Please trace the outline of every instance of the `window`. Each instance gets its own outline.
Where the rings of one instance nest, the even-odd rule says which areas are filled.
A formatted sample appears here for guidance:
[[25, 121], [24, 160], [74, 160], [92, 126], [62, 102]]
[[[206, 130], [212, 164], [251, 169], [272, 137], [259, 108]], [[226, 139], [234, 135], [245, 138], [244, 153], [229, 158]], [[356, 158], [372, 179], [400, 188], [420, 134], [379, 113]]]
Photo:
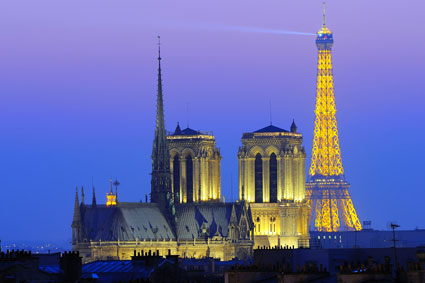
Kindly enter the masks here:
[[257, 153], [255, 160], [255, 202], [258, 203], [262, 203], [263, 201], [263, 175], [262, 158], [261, 154]]
[[277, 202], [277, 161], [275, 153], [272, 153], [270, 157], [269, 164], [269, 168], [270, 178], [269, 182], [270, 188], [269, 192], [270, 194], [269, 199], [270, 197], [270, 202], [275, 203]]

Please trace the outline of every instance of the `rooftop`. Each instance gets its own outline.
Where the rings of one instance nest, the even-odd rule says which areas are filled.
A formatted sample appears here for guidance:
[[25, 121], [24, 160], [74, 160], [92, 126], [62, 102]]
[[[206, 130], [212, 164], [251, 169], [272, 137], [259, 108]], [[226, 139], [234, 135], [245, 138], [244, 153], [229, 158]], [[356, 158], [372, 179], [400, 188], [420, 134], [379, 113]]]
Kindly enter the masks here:
[[188, 127], [185, 129], [181, 130], [180, 126], [178, 123], [177, 126], [174, 132], [168, 132], [167, 135], [167, 139], [171, 140], [178, 139], [206, 139], [213, 140], [214, 138], [213, 133], [211, 132], [206, 132], [202, 131], [194, 130]]
[[291, 126], [291, 131], [288, 131], [276, 126], [272, 125], [270, 125], [260, 129], [253, 132], [243, 133], [242, 139], [264, 138], [277, 138], [275, 137], [284, 138], [289, 137], [294, 138], [294, 137], [298, 138], [303, 136], [301, 134], [297, 132], [297, 128], [294, 122], [293, 122]]
[[253, 132], [256, 133], [267, 133], [284, 132], [289, 132], [285, 130], [275, 126], [271, 125], [268, 126], [263, 128]]

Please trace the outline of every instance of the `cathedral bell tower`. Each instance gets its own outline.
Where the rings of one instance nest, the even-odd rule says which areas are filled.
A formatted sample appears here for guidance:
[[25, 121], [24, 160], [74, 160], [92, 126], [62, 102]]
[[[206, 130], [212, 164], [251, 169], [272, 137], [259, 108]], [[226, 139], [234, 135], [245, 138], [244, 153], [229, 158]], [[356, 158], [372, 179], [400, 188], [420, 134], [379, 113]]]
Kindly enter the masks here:
[[[173, 200], [171, 186], [170, 157], [165, 127], [163, 99], [162, 89], [161, 66], [160, 46], [159, 45], [158, 68], [158, 79], [157, 102], [156, 124], [155, 135], [153, 144], [152, 157], [151, 192], [151, 203], [158, 203], [161, 209], [168, 211], [173, 210]], [[160, 39], [158, 35], [158, 40]]]
[[178, 124], [175, 132], [167, 137], [169, 145], [171, 162], [170, 163], [172, 182], [172, 189], [174, 193], [174, 199], [175, 203], [220, 202], [221, 198], [221, 174], [220, 167], [221, 157], [219, 148], [217, 148], [215, 138], [212, 132], [204, 132], [198, 131], [188, 128], [182, 130]]
[[272, 246], [309, 247], [308, 215], [309, 209], [305, 199], [305, 164], [306, 154], [302, 143], [303, 139], [302, 134], [298, 133], [296, 124], [293, 120], [290, 131], [271, 125], [253, 132], [243, 133], [242, 138], [242, 145], [239, 149], [238, 155], [239, 165], [239, 200], [249, 202], [254, 224], [254, 238], [255, 246]]

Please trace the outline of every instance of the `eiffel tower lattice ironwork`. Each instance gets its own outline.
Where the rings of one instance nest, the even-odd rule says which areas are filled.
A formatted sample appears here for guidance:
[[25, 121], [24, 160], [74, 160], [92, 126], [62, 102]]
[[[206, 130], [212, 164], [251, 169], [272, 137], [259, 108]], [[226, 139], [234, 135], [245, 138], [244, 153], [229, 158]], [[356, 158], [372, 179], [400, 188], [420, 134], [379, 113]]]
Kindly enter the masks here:
[[318, 51], [317, 91], [316, 96], [314, 133], [311, 162], [308, 179], [306, 185], [306, 197], [311, 209], [310, 226], [310, 230], [330, 232], [361, 230], [362, 228], [348, 191], [350, 185], [345, 179], [342, 163], [337, 124], [332, 67], [332, 62], [331, 51], [333, 43], [333, 33], [326, 27], [325, 16], [325, 10], [323, 6], [323, 24], [317, 35], [316, 43]]

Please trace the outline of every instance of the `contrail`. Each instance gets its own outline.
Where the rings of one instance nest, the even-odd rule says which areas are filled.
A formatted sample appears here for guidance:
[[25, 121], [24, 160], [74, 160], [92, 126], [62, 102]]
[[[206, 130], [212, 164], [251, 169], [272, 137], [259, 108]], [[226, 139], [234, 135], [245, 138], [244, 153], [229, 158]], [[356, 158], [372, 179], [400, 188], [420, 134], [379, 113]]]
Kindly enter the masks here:
[[262, 28], [255, 27], [237, 26], [229, 26], [217, 24], [207, 24], [203, 23], [201, 24], [194, 24], [188, 25], [190, 24], [177, 25], [183, 28], [194, 29], [208, 30], [212, 31], [229, 32], [239, 32], [254, 33], [275, 34], [284, 35], [282, 34], [293, 35], [302, 35], [311, 36], [318, 35], [315, 33], [301, 32], [278, 29]]

